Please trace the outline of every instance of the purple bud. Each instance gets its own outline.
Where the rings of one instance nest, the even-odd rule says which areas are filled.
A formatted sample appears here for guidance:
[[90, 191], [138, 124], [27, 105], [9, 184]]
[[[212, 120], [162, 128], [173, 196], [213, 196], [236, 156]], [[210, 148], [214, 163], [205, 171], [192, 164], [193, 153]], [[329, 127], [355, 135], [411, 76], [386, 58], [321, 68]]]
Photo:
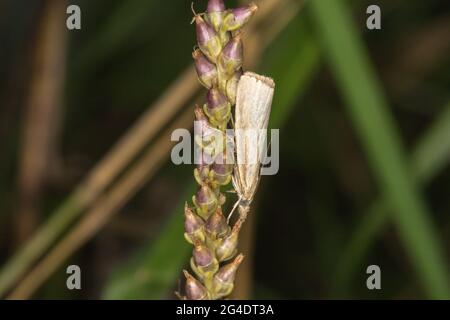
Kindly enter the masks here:
[[243, 51], [243, 47], [240, 33], [233, 37], [223, 49], [221, 54], [219, 58], [219, 63], [221, 70], [225, 72], [228, 76], [232, 76], [236, 71], [240, 69], [242, 65]]
[[221, 12], [225, 11], [225, 5], [223, 0], [209, 0], [207, 6], [207, 11], [208, 13], [215, 12]]
[[197, 40], [200, 49], [209, 59], [211, 61], [215, 63], [218, 55], [219, 55], [222, 48], [221, 44], [220, 39], [213, 27], [208, 24], [200, 15], [196, 15], [195, 17]]
[[235, 278], [236, 272], [244, 257], [241, 253], [234, 260], [234, 261], [226, 265], [219, 269], [218, 273], [215, 276], [215, 280], [217, 280], [223, 283], [233, 283]]
[[217, 81], [217, 70], [214, 64], [209, 61], [206, 57], [201, 51], [197, 49], [193, 53], [192, 55], [194, 59], [195, 66], [199, 80], [207, 88], [211, 88]]
[[209, 187], [205, 185], [199, 188], [196, 194], [196, 199], [199, 204], [205, 204], [211, 202], [211, 191]]
[[207, 42], [216, 37], [216, 33], [212, 27], [205, 22], [203, 18], [199, 15], [195, 15], [196, 30], [197, 40], [200, 46], [207, 44]]
[[236, 23], [244, 24], [249, 21], [249, 20], [257, 10], [258, 8], [254, 2], [249, 5], [236, 8], [230, 10], [234, 16]]
[[194, 110], [195, 118], [196, 119], [195, 126], [195, 132], [203, 136], [207, 136], [212, 133], [213, 129], [210, 125], [207, 117], [204, 113], [201, 107], [197, 106]]
[[234, 105], [236, 101], [236, 97], [238, 84], [241, 77], [243, 73], [242, 69], [238, 69], [227, 82], [226, 85], [226, 90], [227, 96], [230, 102]]
[[244, 26], [249, 20], [257, 10], [259, 8], [253, 2], [252, 4], [234, 9], [230, 9], [224, 19], [224, 29], [230, 31], [234, 31]]
[[186, 284], [185, 288], [186, 294], [187, 299], [192, 300], [201, 300], [206, 299], [207, 295], [207, 292], [205, 287], [197, 280], [185, 270], [183, 270], [183, 272], [186, 278]]
[[193, 257], [196, 265], [200, 267], [206, 267], [210, 265], [213, 262], [214, 258], [213, 254], [210, 251], [206, 246], [202, 245], [198, 245], [194, 247], [193, 252]]
[[226, 106], [228, 102], [225, 96], [216, 88], [212, 88], [208, 91], [207, 96], [207, 105], [209, 109], [213, 109]]
[[241, 35], [240, 33], [236, 35], [231, 39], [231, 40], [224, 48], [221, 54], [230, 59], [237, 60], [242, 60], [243, 52], [242, 40], [241, 39]]
[[185, 225], [185, 231], [189, 234], [191, 234], [198, 230], [203, 226], [203, 222], [200, 217], [198, 217], [188, 206], [186, 202], [185, 209], [185, 222], [184, 227]]
[[215, 236], [219, 236], [223, 235], [228, 232], [229, 228], [228, 224], [226, 219], [222, 213], [222, 212], [219, 207], [208, 219], [205, 226], [207, 231], [211, 234]]
[[214, 163], [212, 166], [213, 169], [215, 173], [220, 174], [218, 175], [223, 175], [227, 174], [228, 169], [226, 164], [218, 163]]

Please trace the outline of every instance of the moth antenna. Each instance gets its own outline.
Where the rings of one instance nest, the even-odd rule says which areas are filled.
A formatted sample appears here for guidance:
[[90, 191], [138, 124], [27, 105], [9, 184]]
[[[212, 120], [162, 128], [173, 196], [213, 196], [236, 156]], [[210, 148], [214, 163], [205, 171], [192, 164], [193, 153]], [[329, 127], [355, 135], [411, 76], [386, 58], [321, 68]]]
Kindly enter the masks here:
[[196, 12], [194, 8], [194, 2], [191, 2], [191, 10], [194, 15], [193, 20], [192, 18], [191, 24], [193, 24], [195, 20], [195, 19], [197, 16], [201, 16], [205, 14], [203, 13], [200, 14], [196, 13]]

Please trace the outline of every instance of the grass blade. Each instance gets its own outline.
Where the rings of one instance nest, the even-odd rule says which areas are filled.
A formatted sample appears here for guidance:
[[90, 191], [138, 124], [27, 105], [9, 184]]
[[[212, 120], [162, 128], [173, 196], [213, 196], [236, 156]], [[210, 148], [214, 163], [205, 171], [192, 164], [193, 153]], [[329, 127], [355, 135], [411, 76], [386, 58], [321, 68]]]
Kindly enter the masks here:
[[413, 177], [410, 172], [398, 131], [394, 123], [378, 81], [370, 63], [367, 54], [352, 22], [352, 18], [345, 1], [327, 0], [316, 0], [309, 2], [312, 15], [317, 24], [319, 33], [324, 43], [330, 65], [335, 77], [362, 145], [364, 148], [383, 196], [392, 211], [394, 219], [403, 243], [429, 297], [442, 299], [450, 297], [446, 268], [443, 257], [441, 245], [436, 236], [437, 233], [432, 223], [428, 209], [424, 202]]
[[[388, 221], [388, 211], [384, 202], [380, 199], [372, 205], [368, 211], [363, 214], [362, 220], [351, 237], [336, 270], [337, 288], [340, 290], [347, 288], [350, 281], [359, 266], [362, 262], [365, 254], [381, 232]], [[438, 117], [436, 121], [420, 140], [412, 155], [412, 160], [413, 174], [423, 186], [440, 172], [450, 160], [450, 126], [450, 102]]]

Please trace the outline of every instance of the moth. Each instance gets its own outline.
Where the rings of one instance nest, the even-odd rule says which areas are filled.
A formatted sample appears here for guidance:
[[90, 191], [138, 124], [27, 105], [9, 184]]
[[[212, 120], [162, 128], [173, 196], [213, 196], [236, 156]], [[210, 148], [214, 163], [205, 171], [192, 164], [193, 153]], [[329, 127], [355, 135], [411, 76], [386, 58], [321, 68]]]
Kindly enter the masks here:
[[251, 72], [246, 72], [239, 80], [236, 97], [235, 124], [235, 136], [236, 162], [232, 179], [233, 185], [239, 198], [231, 212], [228, 218], [230, 218], [234, 210], [238, 207], [241, 219], [245, 220], [258, 185], [260, 177], [260, 166], [266, 151], [267, 129], [271, 108], [275, 84], [273, 79]]

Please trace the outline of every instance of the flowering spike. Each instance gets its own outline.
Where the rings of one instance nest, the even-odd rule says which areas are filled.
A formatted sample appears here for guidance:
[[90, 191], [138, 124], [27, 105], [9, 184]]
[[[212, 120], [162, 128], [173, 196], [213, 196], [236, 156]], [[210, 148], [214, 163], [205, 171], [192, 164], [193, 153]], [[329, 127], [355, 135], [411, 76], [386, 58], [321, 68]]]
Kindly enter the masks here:
[[210, 61], [215, 62], [222, 49], [220, 40], [217, 34], [213, 28], [199, 15], [195, 15], [195, 19], [197, 38], [198, 45], [201, 51], [208, 57]]
[[196, 210], [185, 205], [185, 239], [194, 245], [190, 265], [195, 277], [184, 271], [187, 280], [185, 296], [177, 295], [181, 299], [218, 299], [228, 296], [232, 290], [236, 270], [242, 260], [242, 256], [238, 256], [233, 262], [219, 269], [221, 262], [231, 259], [235, 256], [239, 232], [244, 219], [240, 217], [232, 228], [222, 212], [221, 206], [225, 204], [226, 198], [221, 187], [229, 183], [232, 177], [234, 164], [234, 135], [226, 130], [230, 126], [231, 108], [236, 102], [237, 88], [242, 72], [243, 48], [239, 29], [248, 21], [256, 9], [255, 5], [229, 10], [225, 8], [224, 0], [208, 0], [206, 13], [197, 14], [192, 7], [196, 29], [198, 48], [192, 54], [199, 82], [208, 89], [207, 102], [202, 106], [196, 106], [194, 135], [196, 150], [196, 167], [193, 174], [200, 187], [192, 198]]
[[257, 10], [258, 8], [255, 3], [251, 3], [250, 5], [244, 6], [237, 8], [228, 10], [228, 11], [224, 18], [222, 25], [222, 29], [228, 31], [234, 31], [239, 29], [243, 27], [247, 23]]

